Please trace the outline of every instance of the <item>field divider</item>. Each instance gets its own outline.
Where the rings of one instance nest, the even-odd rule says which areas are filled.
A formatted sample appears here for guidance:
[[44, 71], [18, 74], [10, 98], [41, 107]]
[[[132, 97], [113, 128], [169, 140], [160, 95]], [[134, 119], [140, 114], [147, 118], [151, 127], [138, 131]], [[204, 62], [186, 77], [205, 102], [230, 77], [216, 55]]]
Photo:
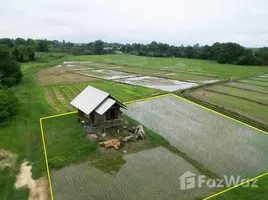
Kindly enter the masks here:
[[[127, 104], [144, 101], [169, 96], [173, 96], [177, 98], [181, 99], [197, 106], [205, 109], [222, 116], [232, 120], [249, 127], [268, 135], [268, 132], [262, 130], [250, 125], [238, 120], [221, 113], [211, 109], [187, 99], [172, 93], [166, 93], [168, 94], [164, 94], [135, 100], [124, 102], [125, 106]], [[40, 128], [41, 132], [44, 155], [46, 163], [46, 167], [47, 171], [49, 186], [50, 190], [51, 200], [54, 200], [54, 197], [52, 187], [51, 177], [48, 163], [48, 159], [47, 155], [46, 146], [43, 128], [42, 120], [54, 118], [78, 113], [78, 111], [72, 111], [74, 112], [69, 112], [43, 117], [39, 119], [40, 123]], [[253, 178], [234, 186], [217, 193], [203, 199], [203, 200], [207, 200], [222, 194], [238, 187], [247, 183], [251, 182], [264, 176], [268, 175], [268, 172], [265, 173]]]
[[52, 187], [51, 177], [48, 163], [48, 159], [47, 155], [46, 146], [44, 134], [42, 121], [43, 119], [41, 118], [39, 119], [41, 132], [42, 138], [43, 147], [45, 160], [46, 162], [46, 166], [48, 179], [50, 192], [51, 200], [54, 200], [54, 197]]
[[266, 79], [261, 80], [259, 79], [254, 78], [250, 78], [250, 80], [258, 81], [268, 83], [268, 80]]
[[161, 98], [162, 97], [169, 96], [172, 94], [170, 93], [166, 93], [168, 94], [164, 94], [150, 97], [143, 98], [129, 101], [123, 103], [126, 104], [124, 105], [137, 102], [144, 101], [152, 99]]

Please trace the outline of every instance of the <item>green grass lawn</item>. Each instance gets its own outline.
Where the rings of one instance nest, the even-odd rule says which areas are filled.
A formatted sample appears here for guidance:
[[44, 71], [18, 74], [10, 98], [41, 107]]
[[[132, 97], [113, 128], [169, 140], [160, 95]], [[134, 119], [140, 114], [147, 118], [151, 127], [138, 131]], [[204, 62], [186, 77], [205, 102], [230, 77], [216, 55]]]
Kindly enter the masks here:
[[164, 70], [170, 72], [181, 72], [193, 74], [223, 78], [232, 78], [253, 77], [258, 75], [263, 74], [268, 72], [268, 67], [262, 66], [239, 66], [235, 65], [219, 64], [215, 62], [203, 60], [182, 58], [162, 58], [148, 57], [136, 56], [124, 54], [113, 54], [111, 55], [105, 55], [83, 56], [70, 56], [67, 60], [87, 61], [100, 62], [104, 63], [128, 66], [142, 68], [147, 69]]

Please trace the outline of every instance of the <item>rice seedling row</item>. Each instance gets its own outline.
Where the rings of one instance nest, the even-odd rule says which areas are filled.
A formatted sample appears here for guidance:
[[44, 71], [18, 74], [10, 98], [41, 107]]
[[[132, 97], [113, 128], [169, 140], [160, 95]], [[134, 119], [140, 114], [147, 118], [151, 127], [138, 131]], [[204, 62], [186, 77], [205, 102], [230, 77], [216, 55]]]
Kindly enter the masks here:
[[250, 91], [246, 91], [242, 89], [240, 89], [229, 87], [223, 85], [221, 86], [216, 86], [210, 87], [205, 90], [207, 90], [220, 93], [227, 95], [234, 96], [232, 97], [242, 98], [246, 100], [252, 101], [256, 103], [265, 104], [263, 105], [268, 105], [268, 93], [266, 96], [266, 94]]

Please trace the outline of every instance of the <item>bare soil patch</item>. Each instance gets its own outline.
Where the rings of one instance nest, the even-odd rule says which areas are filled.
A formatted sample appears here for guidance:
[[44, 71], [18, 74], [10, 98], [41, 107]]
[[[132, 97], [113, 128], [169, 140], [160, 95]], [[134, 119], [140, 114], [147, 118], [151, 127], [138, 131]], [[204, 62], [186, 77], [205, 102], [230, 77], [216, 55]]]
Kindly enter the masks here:
[[6, 167], [11, 167], [15, 164], [17, 157], [17, 155], [9, 151], [2, 149], [0, 149], [0, 169], [2, 169]]
[[31, 164], [26, 161], [22, 163], [20, 167], [20, 172], [17, 176], [16, 179], [15, 187], [16, 189], [20, 189], [24, 187], [28, 187], [30, 189], [29, 200], [48, 200], [50, 199], [49, 192], [49, 187], [48, 182], [46, 177], [42, 177], [36, 180], [32, 179], [32, 174], [31, 170], [32, 168]]
[[60, 67], [56, 66], [56, 67], [47, 68], [40, 71], [36, 74], [36, 78], [39, 84], [43, 86], [59, 84], [63, 84], [79, 82], [84, 82], [92, 80], [96, 80], [95, 79], [94, 77], [83, 76], [78, 74], [73, 73], [73, 70], [83, 68], [85, 68], [80, 66], [66, 67]]

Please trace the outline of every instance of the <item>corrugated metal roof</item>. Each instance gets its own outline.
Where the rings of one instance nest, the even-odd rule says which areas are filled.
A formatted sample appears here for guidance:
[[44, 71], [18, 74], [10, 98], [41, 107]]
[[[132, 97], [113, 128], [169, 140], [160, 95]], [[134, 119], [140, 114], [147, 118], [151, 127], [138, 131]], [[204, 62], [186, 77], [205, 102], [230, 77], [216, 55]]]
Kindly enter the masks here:
[[95, 110], [97, 113], [101, 115], [105, 113], [116, 101], [110, 98], [106, 98]]
[[102, 91], [90, 86], [89, 86], [83, 90], [73, 101], [72, 99], [71, 105], [73, 105], [73, 106], [87, 114], [89, 114], [99, 105], [109, 96], [109, 94], [103, 91]]

